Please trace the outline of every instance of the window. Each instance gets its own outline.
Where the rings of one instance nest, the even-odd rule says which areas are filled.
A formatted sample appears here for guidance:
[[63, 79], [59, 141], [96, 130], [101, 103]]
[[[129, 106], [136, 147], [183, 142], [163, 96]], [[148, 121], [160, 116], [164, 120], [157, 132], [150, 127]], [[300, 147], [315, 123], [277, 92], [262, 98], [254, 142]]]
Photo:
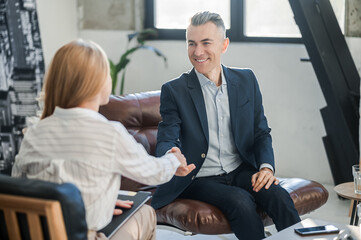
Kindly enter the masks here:
[[191, 0], [174, 1], [170, 0], [155, 0], [153, 4], [154, 6], [154, 12], [156, 13], [154, 17], [154, 24], [155, 28], [162, 29], [185, 29], [188, 25], [190, 17], [196, 12], [208, 10], [208, 11], [215, 12], [219, 13], [224, 21], [227, 29], [229, 29], [230, 25], [230, 0], [197, 0], [199, 1]]
[[[189, 19], [194, 13], [206, 10], [219, 13], [222, 17], [225, 23], [227, 30], [227, 36], [233, 41], [253, 41], [276, 42], [301, 42], [300, 35], [298, 28], [294, 21], [292, 11], [287, 0], [219, 0], [146, 0], [146, 27], [154, 28], [158, 29], [160, 39], [178, 39], [185, 40], [185, 30], [189, 23]], [[285, 26], [276, 27], [269, 29], [269, 25], [274, 26], [275, 21], [281, 22], [289, 17], [287, 27], [293, 30], [296, 34], [292, 33], [288, 35], [286, 34], [288, 29], [279, 32], [276, 31]], [[282, 7], [282, 11], [288, 11], [286, 15], [281, 14], [274, 15], [274, 11], [268, 7], [274, 2], [278, 2], [276, 8], [280, 5], [287, 5]], [[274, 20], [271, 17], [277, 17], [282, 15], [282, 19]], [[249, 12], [249, 14], [243, 14], [243, 12]], [[258, 10], [261, 6], [261, 11]], [[268, 13], [268, 16], [263, 14]]]
[[293, 13], [290, 5], [288, 0], [244, 0], [244, 35], [247, 37], [276, 37], [297, 38], [301, 38], [301, 34], [298, 27], [295, 22], [293, 17]]
[[[159, 35], [159, 39], [174, 39], [185, 40], [185, 29], [189, 23], [189, 19], [194, 13], [206, 10], [219, 13], [222, 17], [225, 23], [227, 30], [227, 36], [233, 41], [270, 42], [302, 43], [301, 35], [293, 17], [293, 13], [288, 0], [146, 0], [146, 16], [145, 27], [158, 29]], [[336, 15], [339, 21], [340, 26], [343, 26], [344, 20], [343, 16], [344, 10], [344, 0], [331, 0]]]

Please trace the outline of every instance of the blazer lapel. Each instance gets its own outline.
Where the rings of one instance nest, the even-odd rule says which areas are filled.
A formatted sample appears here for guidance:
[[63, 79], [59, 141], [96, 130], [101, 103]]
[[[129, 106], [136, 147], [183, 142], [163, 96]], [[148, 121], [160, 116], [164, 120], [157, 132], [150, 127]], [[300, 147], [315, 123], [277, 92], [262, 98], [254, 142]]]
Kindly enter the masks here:
[[208, 124], [206, 111], [205, 104], [201, 87], [194, 69], [193, 68], [189, 75], [187, 81], [188, 81], [188, 85], [189, 91], [196, 109], [204, 134], [206, 138], [207, 142], [209, 142]]
[[237, 108], [238, 99], [239, 95], [239, 90], [237, 85], [237, 81], [233, 78], [233, 76], [230, 72], [226, 67], [222, 65], [223, 69], [223, 72], [227, 82], [228, 97], [230, 110], [231, 126], [233, 132], [235, 132]]

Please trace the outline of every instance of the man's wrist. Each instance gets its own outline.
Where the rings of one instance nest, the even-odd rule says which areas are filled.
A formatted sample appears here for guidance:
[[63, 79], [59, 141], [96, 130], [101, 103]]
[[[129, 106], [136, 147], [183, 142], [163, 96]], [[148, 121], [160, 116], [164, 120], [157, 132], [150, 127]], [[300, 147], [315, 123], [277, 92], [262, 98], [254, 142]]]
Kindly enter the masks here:
[[263, 163], [265, 164], [261, 164], [260, 169], [260, 171], [264, 169], [267, 170], [271, 171], [272, 173], [273, 174], [274, 174], [274, 170], [272, 166], [273, 165], [271, 165], [267, 163]]
[[268, 171], [273, 173], [273, 172], [270, 168], [266, 167], [264, 167], [259, 170], [261, 170]]

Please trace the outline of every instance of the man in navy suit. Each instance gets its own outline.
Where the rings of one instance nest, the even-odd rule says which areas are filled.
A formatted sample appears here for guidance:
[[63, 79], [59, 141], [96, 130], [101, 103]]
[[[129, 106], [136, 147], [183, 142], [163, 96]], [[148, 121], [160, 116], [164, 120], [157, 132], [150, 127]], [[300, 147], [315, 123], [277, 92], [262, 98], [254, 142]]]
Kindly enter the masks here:
[[251, 70], [231, 68], [221, 65], [221, 55], [226, 52], [229, 42], [225, 35], [225, 27], [222, 19], [218, 14], [207, 12], [201, 12], [193, 16], [186, 34], [188, 49], [188, 56], [194, 68], [189, 72], [183, 74], [178, 78], [166, 83], [162, 86], [160, 111], [162, 119], [158, 129], [156, 155], [160, 156], [170, 152], [181, 151], [189, 163], [194, 163], [197, 168], [186, 177], [175, 177], [169, 182], [158, 187], [152, 201], [153, 208], [162, 208], [177, 198], [193, 199], [209, 203], [217, 207], [224, 213], [230, 224], [232, 230], [239, 239], [255, 240], [264, 238], [264, 227], [260, 217], [256, 211], [256, 205], [264, 209], [273, 220], [277, 229], [281, 230], [300, 221], [300, 219], [288, 192], [278, 185], [279, 181], [274, 175], [274, 158], [270, 130], [263, 110], [261, 93], [255, 76]]

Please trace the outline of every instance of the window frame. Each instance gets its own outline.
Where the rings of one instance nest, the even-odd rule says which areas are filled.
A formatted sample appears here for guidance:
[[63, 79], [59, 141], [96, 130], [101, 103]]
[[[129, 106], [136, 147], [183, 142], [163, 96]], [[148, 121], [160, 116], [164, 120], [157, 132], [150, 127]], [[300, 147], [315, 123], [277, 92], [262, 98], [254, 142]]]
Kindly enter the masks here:
[[[281, 43], [303, 43], [302, 38], [282, 37], [249, 37], [244, 35], [244, 13], [244, 0], [230, 0], [230, 4], [231, 14], [230, 12], [231, 20], [231, 28], [227, 30], [227, 36], [231, 41], [236, 42], [258, 42]], [[157, 29], [159, 40], [185, 40], [185, 29], [158, 29], [154, 26], [154, 0], [145, 0], [145, 22], [144, 27]]]

